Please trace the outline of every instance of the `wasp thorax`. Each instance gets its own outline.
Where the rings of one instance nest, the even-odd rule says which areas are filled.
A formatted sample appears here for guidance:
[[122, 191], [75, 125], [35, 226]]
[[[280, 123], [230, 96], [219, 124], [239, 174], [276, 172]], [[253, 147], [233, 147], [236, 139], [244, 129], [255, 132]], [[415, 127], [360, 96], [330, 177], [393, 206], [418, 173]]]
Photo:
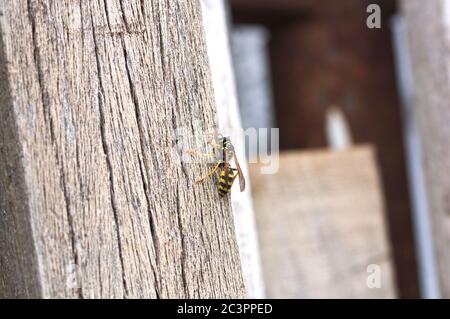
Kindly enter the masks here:
[[[236, 178], [238, 175], [241, 193], [245, 188], [245, 180], [236, 157], [234, 147], [230, 140], [230, 138], [219, 135], [214, 141], [210, 139], [208, 142], [213, 148], [213, 154], [209, 153], [209, 156], [213, 155], [215, 158], [214, 168], [207, 174], [196, 180], [197, 183], [201, 182], [216, 172], [219, 172], [218, 181], [218, 190], [221, 197], [225, 196], [230, 190]], [[236, 167], [231, 167], [233, 162]]]

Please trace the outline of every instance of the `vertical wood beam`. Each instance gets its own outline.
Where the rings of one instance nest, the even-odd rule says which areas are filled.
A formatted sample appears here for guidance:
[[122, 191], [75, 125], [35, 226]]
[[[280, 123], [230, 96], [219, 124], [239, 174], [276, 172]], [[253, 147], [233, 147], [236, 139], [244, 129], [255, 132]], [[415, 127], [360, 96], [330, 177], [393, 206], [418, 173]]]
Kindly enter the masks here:
[[180, 159], [178, 130], [186, 129], [186, 144], [193, 145], [205, 129], [216, 125], [216, 114], [208, 64], [199, 2], [165, 0], [151, 1], [49, 1], [2, 1], [0, 17], [1, 65], [0, 184], [1, 239], [0, 254], [0, 295], [10, 297], [113, 298], [154, 298], [243, 297], [244, 292], [229, 200], [220, 200], [214, 184], [195, 185], [194, 178], [207, 170], [207, 166], [183, 163]]
[[414, 88], [414, 102], [415, 116], [418, 120], [423, 156], [428, 198], [431, 220], [435, 254], [437, 261], [438, 274], [441, 293], [442, 298], [450, 298], [450, 267], [450, 252], [448, 248], [450, 243], [450, 180], [448, 176], [450, 169], [450, 103], [450, 62], [448, 57], [450, 50], [450, 7], [448, 1], [439, 0], [426, 2], [414, 0], [401, 1], [402, 11], [406, 17], [413, 68]]

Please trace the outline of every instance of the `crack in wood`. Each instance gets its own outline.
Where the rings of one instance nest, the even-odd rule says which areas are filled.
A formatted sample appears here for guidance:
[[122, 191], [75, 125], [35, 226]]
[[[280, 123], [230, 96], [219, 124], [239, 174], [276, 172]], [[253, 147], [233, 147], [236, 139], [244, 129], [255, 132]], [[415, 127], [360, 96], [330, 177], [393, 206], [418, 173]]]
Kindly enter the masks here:
[[[101, 139], [103, 151], [105, 155], [106, 161], [107, 166], [109, 174], [110, 190], [111, 206], [114, 220], [115, 224], [118, 247], [119, 257], [121, 266], [122, 278], [123, 287], [125, 292], [125, 296], [129, 295], [128, 289], [125, 276], [124, 263], [123, 253], [122, 248], [122, 240], [120, 234], [118, 217], [118, 213], [115, 201], [114, 181], [113, 170], [113, 166], [109, 154], [109, 149], [107, 143], [105, 128], [105, 121], [106, 121], [102, 105], [103, 101], [104, 90], [101, 77], [101, 69], [99, 57], [98, 46], [97, 40], [95, 36], [95, 32], [93, 32], [93, 36], [94, 50], [96, 62], [98, 77], [99, 88], [98, 97], [98, 107], [100, 119], [100, 125]], [[96, 30], [93, 24], [93, 18], [91, 15], [92, 31]]]
[[[135, 112], [136, 122], [139, 134], [139, 140], [140, 150], [143, 157], [145, 153], [144, 140], [144, 135], [142, 127], [142, 122], [136, 90], [131, 77], [131, 73], [129, 67], [128, 55], [125, 43], [122, 38], [122, 42], [125, 64], [125, 68], [128, 82], [132, 99]], [[145, 171], [142, 169], [142, 165], [140, 159], [139, 162], [140, 174], [142, 185], [144, 191], [145, 197], [147, 203], [148, 211], [149, 227], [154, 249], [155, 255], [155, 261], [158, 266], [160, 264], [159, 259], [159, 242], [153, 215], [150, 209], [151, 205], [151, 200], [149, 199], [148, 188], [144, 178], [148, 170], [145, 159], [144, 157], [142, 161]], [[159, 288], [160, 284], [160, 280], [156, 273], [155, 267], [152, 262], [152, 258], [150, 258], [151, 265], [155, 283], [155, 291], [158, 299], [160, 297]]]

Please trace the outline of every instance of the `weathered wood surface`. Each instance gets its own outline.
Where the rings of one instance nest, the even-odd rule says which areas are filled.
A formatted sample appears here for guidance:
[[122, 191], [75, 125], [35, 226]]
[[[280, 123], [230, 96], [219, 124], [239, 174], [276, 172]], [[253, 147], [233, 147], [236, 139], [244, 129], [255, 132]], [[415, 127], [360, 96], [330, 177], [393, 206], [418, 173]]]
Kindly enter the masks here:
[[433, 239], [438, 271], [441, 296], [445, 298], [450, 298], [450, 249], [450, 180], [449, 176], [450, 168], [450, 110], [449, 106], [450, 96], [450, 62], [448, 57], [450, 48], [450, 3], [445, 0], [426, 1], [410, 0], [401, 2], [403, 12], [406, 18], [409, 37], [409, 43], [413, 66], [415, 116], [418, 120], [423, 156], [429, 206], [431, 218]]
[[[271, 298], [391, 298], [396, 296], [392, 267], [392, 261], [385, 232], [383, 199], [372, 147], [360, 146], [343, 151], [333, 152], [325, 150], [302, 152], [292, 151], [280, 153], [280, 169], [276, 175], [260, 175], [258, 166], [251, 165], [255, 210], [261, 249], [263, 269], [267, 296]], [[380, 267], [381, 288], [369, 288], [366, 283], [369, 275], [367, 266], [375, 264]]]
[[232, 136], [232, 141], [240, 160], [240, 165], [246, 180], [246, 192], [239, 192], [238, 183], [234, 184], [231, 200], [235, 224], [244, 281], [246, 288], [246, 297], [251, 298], [264, 298], [264, 290], [262, 273], [253, 206], [251, 195], [251, 187], [248, 172], [248, 166], [245, 159], [245, 141], [241, 123], [231, 59], [226, 11], [224, 0], [202, 0], [202, 13], [211, 72], [217, 111], [219, 129], [223, 134]]
[[414, 106], [414, 86], [412, 72], [411, 53], [408, 38], [408, 33], [405, 16], [398, 13], [391, 21], [391, 26], [393, 34], [394, 51], [396, 59], [396, 74], [400, 96], [402, 100], [403, 116], [403, 125], [405, 144], [408, 159], [407, 163], [409, 184], [411, 195], [411, 202], [413, 210], [414, 231], [417, 255], [417, 260], [419, 268], [420, 293], [422, 298], [430, 299], [439, 297], [439, 287], [438, 283], [436, 261], [432, 238], [431, 221], [428, 202], [423, 163], [423, 154]]
[[216, 119], [199, 2], [162, 0], [156, 1], [1, 1], [0, 24], [1, 47], [0, 56], [1, 77], [0, 160], [0, 295], [4, 297], [120, 298], [125, 297], [244, 297], [244, 290], [229, 200], [220, 201], [213, 183], [194, 184], [195, 177], [207, 171], [207, 165], [182, 163], [179, 156], [183, 145], [177, 144], [177, 132], [183, 128], [188, 133], [184, 137], [189, 148], [207, 127], [214, 127]]

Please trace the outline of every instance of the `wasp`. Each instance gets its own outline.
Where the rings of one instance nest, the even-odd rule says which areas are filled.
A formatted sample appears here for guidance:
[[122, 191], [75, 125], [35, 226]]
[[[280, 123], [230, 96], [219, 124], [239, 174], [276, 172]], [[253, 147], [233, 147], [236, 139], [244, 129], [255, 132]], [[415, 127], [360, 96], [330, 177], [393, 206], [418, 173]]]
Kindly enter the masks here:
[[[240, 166], [236, 155], [234, 146], [229, 137], [223, 137], [222, 135], [218, 135], [215, 141], [209, 140], [208, 142], [213, 148], [213, 154], [202, 154], [213, 157], [215, 162], [214, 167], [208, 174], [197, 179], [195, 183], [200, 183], [216, 172], [219, 172], [218, 189], [219, 196], [224, 197], [230, 190], [237, 176], [239, 178], [240, 192], [245, 191], [245, 179]], [[231, 167], [231, 160], [233, 160], [236, 167]], [[192, 154], [196, 152], [191, 152]]]

